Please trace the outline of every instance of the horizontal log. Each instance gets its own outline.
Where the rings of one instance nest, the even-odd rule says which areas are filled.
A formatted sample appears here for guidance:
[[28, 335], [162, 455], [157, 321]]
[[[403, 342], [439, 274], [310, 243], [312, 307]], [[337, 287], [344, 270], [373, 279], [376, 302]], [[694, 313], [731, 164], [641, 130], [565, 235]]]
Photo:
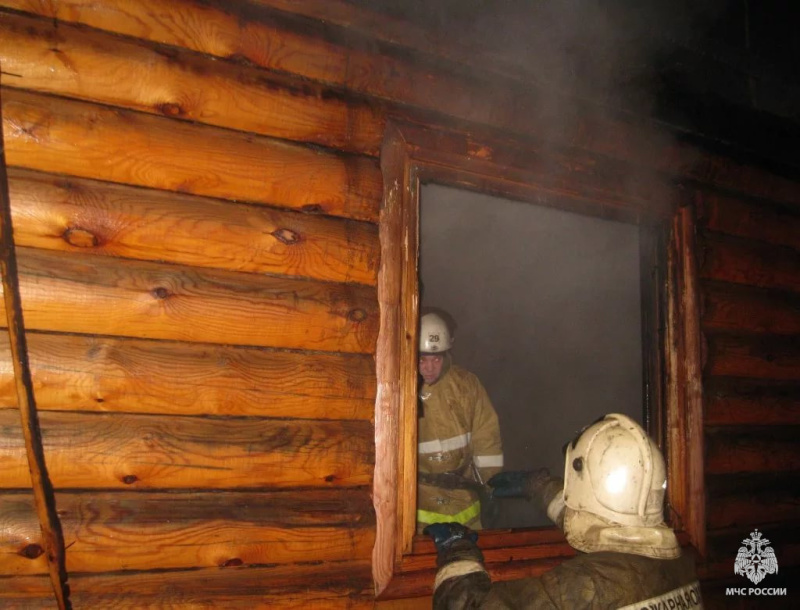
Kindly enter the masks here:
[[143, 607], [174, 608], [235, 608], [272, 607], [302, 610], [351, 609], [372, 608], [374, 595], [372, 589], [371, 567], [369, 561], [353, 560], [335, 562], [307, 561], [300, 564], [258, 567], [214, 569], [99, 575], [74, 574], [70, 576], [71, 598], [75, 608], [116, 608], [136, 610]]
[[800, 295], [782, 291], [770, 291], [710, 282], [702, 288], [702, 325], [705, 330], [739, 331], [776, 334], [800, 334]]
[[[329, 487], [351, 487], [371, 484], [374, 459], [373, 428], [369, 422], [352, 422], [207, 418], [85, 413], [40, 412], [40, 423], [50, 479], [56, 489], [98, 488], [147, 489], [202, 489]], [[19, 438], [19, 418], [14, 410], [0, 410], [0, 439], [3, 443], [0, 458], [0, 488], [29, 488], [30, 482], [23, 444]]]
[[[795, 182], [741, 162], [699, 151], [695, 146], [654, 132], [649, 125], [636, 125], [600, 116], [594, 110], [568, 105], [564, 99], [553, 104], [552, 92], [543, 99], [540, 86], [532, 86], [531, 81], [500, 75], [492, 69], [476, 69], [461, 52], [457, 57], [467, 63], [442, 64], [440, 59], [416, 54], [410, 60], [406, 49], [399, 48], [395, 57], [391, 47], [380, 46], [373, 32], [365, 38], [349, 27], [337, 27], [325, 18], [316, 22], [286, 18], [286, 14], [245, 4], [210, 3], [193, 0], [171, 0], [168, 4], [157, 0], [105, 0], [101, 7], [82, 0], [61, 0], [57, 3], [44, 3], [39, 0], [0, 0], [0, 5], [68, 22], [79, 23], [121, 34], [185, 48], [227, 59], [239, 60], [344, 87], [361, 94], [374, 96], [427, 112], [434, 111], [459, 119], [554, 141], [667, 173], [796, 205], [800, 200]], [[293, 3], [292, 12], [302, 12], [306, 4]], [[378, 44], [381, 52], [368, 52]]]
[[784, 337], [778, 336], [741, 336], [721, 334], [708, 334], [707, 338], [708, 346], [707, 351], [708, 355], [705, 370], [706, 377], [739, 377], [770, 380], [795, 380], [800, 378], [800, 341], [797, 336]]
[[[493, 137], [490, 141], [480, 141], [471, 133], [432, 127], [403, 125], [402, 131], [412, 158], [432, 166], [431, 170], [421, 170], [420, 179], [488, 193], [497, 193], [502, 197], [531, 201], [539, 205], [553, 205], [577, 212], [630, 222], [637, 222], [644, 218], [668, 218], [673, 210], [674, 190], [663, 177], [642, 168], [633, 175], [629, 166], [614, 160], [593, 158], [590, 154], [575, 151], [567, 153], [546, 145], [514, 138]], [[620, 190], [621, 182], [627, 186]]]
[[[374, 412], [375, 378], [373, 358], [368, 355], [301, 353], [236, 347], [48, 334], [28, 332], [27, 340], [37, 406], [41, 410], [126, 412], [185, 415], [229, 415], [286, 418], [371, 420]], [[16, 405], [16, 397], [9, 345], [0, 330], [0, 405]]]
[[70, 22], [76, 22], [118, 33], [207, 53], [218, 57], [242, 61], [270, 69], [286, 72], [395, 102], [420, 106], [426, 109], [445, 110], [449, 115], [468, 120], [483, 119], [500, 120], [506, 128], [512, 124], [504, 118], [514, 108], [505, 91], [497, 91], [474, 79], [449, 74], [446, 70], [393, 57], [385, 52], [369, 52], [375, 41], [357, 35], [351, 31], [338, 31], [346, 41], [327, 42], [334, 28], [319, 28], [306, 19], [300, 27], [289, 28], [279, 13], [251, 6], [218, 5], [186, 0], [174, 0], [167, 5], [151, 0], [145, 0], [133, 6], [126, 2], [113, 0], [101, 9], [89, 12], [78, 2], [69, 1], [55, 6], [43, 6], [35, 0], [3, 0], [0, 5]]
[[[17, 408], [10, 408], [4, 404], [0, 406], [0, 473], [10, 469], [19, 470], [23, 472], [21, 476], [21, 483], [16, 486], [28, 490], [32, 489], [32, 483], [29, 472], [25, 473], [28, 468], [27, 455], [25, 451], [25, 440], [23, 435], [21, 415]], [[13, 375], [12, 363], [7, 360], [2, 362], [2, 368], [7, 371], [6, 375]], [[4, 487], [2, 478], [0, 476], [0, 487]], [[4, 526], [10, 527], [11, 523], [5, 523]], [[15, 485], [9, 483], [8, 487], [14, 487]], [[15, 392], [12, 387], [9, 392]], [[0, 527], [0, 532], [4, 531]]]
[[347, 52], [341, 47], [307, 35], [299, 34], [278, 26], [252, 7], [187, 0], [171, 0], [168, 4], [154, 0], [138, 0], [134, 3], [124, 0], [105, 0], [102, 5], [90, 7], [81, 0], [68, 0], [53, 4], [44, 4], [39, 0], [0, 0], [0, 6], [11, 8], [66, 22], [78, 23], [123, 35], [186, 48], [207, 54], [254, 64], [280, 72], [299, 75], [312, 79], [343, 84], [347, 75]]
[[755, 529], [767, 530], [797, 518], [800, 502], [800, 494], [795, 490], [791, 491], [783, 490], [773, 490], [754, 495], [733, 495], [716, 498], [709, 498], [706, 511], [708, 521], [707, 525], [709, 534], [721, 529], [732, 528], [741, 531], [743, 535]]
[[[312, 19], [325, 26], [324, 32], [357, 49], [379, 45], [383, 51], [379, 58], [351, 57], [349, 66], [356, 77], [348, 79], [349, 85], [365, 92], [425, 108], [434, 108], [451, 116], [545, 139], [569, 146], [589, 149], [606, 156], [624, 159], [640, 167], [645, 165], [666, 173], [681, 175], [714, 185], [738, 188], [753, 195], [800, 204], [800, 192], [792, 181], [740, 162], [702, 151], [678, 137], [666, 137], [662, 128], [643, 122], [627, 122], [600, 115], [597, 108], [578, 103], [563, 89], [563, 64], [555, 58], [538, 58], [535, 69], [476, 45], [472, 39], [458, 43], [450, 39], [441, 44], [431, 38], [430, 29], [350, 5], [346, 1], [314, 0], [253, 0], [258, 4]], [[307, 19], [300, 19], [295, 27], [314, 31]]]
[[783, 472], [800, 469], [800, 445], [797, 441], [800, 427], [786, 427], [752, 426], [744, 429], [724, 428], [707, 428], [705, 438], [705, 471], [707, 475], [721, 474]]
[[[33, 500], [32, 493], [27, 492], [0, 494], [0, 577], [20, 574], [48, 574], [48, 565], [40, 526]], [[54, 594], [51, 583], [48, 576], [46, 588], [52, 598]], [[2, 600], [3, 580], [0, 578], [0, 598]], [[5, 454], [0, 464], [5, 464]], [[3, 441], [2, 446], [8, 446]]]
[[[67, 548], [67, 568], [70, 573], [213, 567], [297, 563], [313, 557], [315, 561], [368, 560], [374, 543], [374, 516], [368, 487], [346, 490], [315, 490], [292, 492], [253, 493], [228, 492], [216, 493], [57, 493], [56, 501]], [[47, 568], [42, 561], [32, 495], [0, 495], [0, 519], [14, 524], [10, 536], [0, 539], [4, 553], [0, 553], [0, 574], [45, 573]]]
[[800, 505], [800, 476], [794, 473], [774, 473], [750, 475], [730, 475], [710, 476], [707, 480], [707, 516], [709, 529], [733, 528], [738, 527], [773, 524], [791, 520], [797, 516]]
[[712, 377], [704, 384], [705, 402], [705, 425], [710, 426], [739, 425], [800, 425], [800, 385], [795, 380], [779, 383], [759, 382], [754, 380]]
[[[507, 530], [494, 530], [482, 533], [480, 539], [480, 547], [484, 550], [500, 550], [500, 552], [506, 552], [513, 547], [541, 547], [556, 548], [567, 542], [562, 531], [555, 527], [547, 527], [528, 530], [515, 529]], [[415, 537], [412, 543], [412, 555], [426, 555], [435, 556], [437, 551], [432, 540], [427, 537]], [[411, 557], [402, 561], [401, 570], [407, 566], [413, 571], [419, 568], [415, 558]], [[523, 551], [529, 553], [537, 553], [537, 551]]]
[[[515, 530], [503, 533], [495, 532], [482, 534], [479, 546], [483, 549], [487, 568], [494, 582], [541, 576], [578, 553], [564, 541], [562, 533], [554, 529], [533, 531]], [[418, 569], [396, 575], [379, 597], [383, 600], [427, 596], [431, 596], [434, 579], [436, 575], [435, 554], [429, 553], [425, 556], [404, 558], [402, 568], [407, 569], [413, 566]], [[541, 545], [529, 545], [525, 543], [539, 537], [543, 541]], [[687, 542], [684, 534], [678, 534], [679, 543], [685, 546]], [[426, 548], [434, 548], [426, 541], [422, 541]], [[536, 559], [523, 559], [523, 557], [541, 557]], [[522, 539], [524, 546], [517, 546]], [[506, 548], [498, 547], [504, 544]], [[562, 542], [556, 543], [559, 538]]]
[[[793, 566], [800, 566], [800, 522], [795, 519], [781, 524], [773, 524], [763, 529], [759, 528], [763, 536], [768, 539], [776, 554], [779, 564], [779, 573]], [[709, 533], [708, 542], [708, 564], [712, 569], [719, 562], [727, 562], [727, 575], [734, 576], [732, 567], [738, 550], [742, 545], [742, 540], [750, 536], [752, 530], [748, 528], [734, 527], [725, 530]], [[712, 570], [701, 570], [701, 577], [707, 577], [715, 574]], [[750, 582], [742, 577], [743, 586], [750, 586]], [[776, 574], [766, 578], [771, 582], [776, 579]], [[762, 584], [758, 586], [774, 586]]]
[[699, 274], [700, 278], [706, 280], [714, 280], [763, 288], [800, 292], [800, 252], [783, 246], [773, 246], [737, 238], [722, 238], [708, 235], [699, 240], [700, 257]]
[[263, 137], [87, 103], [9, 89], [3, 89], [3, 116], [7, 163], [12, 166], [199, 195], [246, 201], [376, 222], [381, 195], [381, 176], [376, 162], [370, 158], [322, 153], [316, 149]]
[[[481, 545], [486, 564], [501, 565], [517, 561], [521, 562], [548, 559], [559, 557], [563, 559], [576, 555], [577, 551], [566, 542], [548, 543], [535, 545], [523, 546], [510, 545], [504, 548], [488, 549]], [[403, 558], [401, 569], [403, 573], [435, 568], [437, 557], [435, 553], [426, 555], [411, 555]]]
[[[394, 578], [379, 596], [381, 600], [421, 597], [425, 596], [430, 597], [433, 592], [433, 585], [438, 571], [432, 563], [430, 568], [414, 572], [405, 573]], [[559, 557], [525, 561], [508, 561], [497, 564], [488, 563], [486, 567], [493, 581], [496, 582], [538, 577], [563, 563], [565, 558]], [[426, 608], [430, 606], [420, 605], [419, 608]]]
[[40, 330], [258, 346], [369, 353], [374, 349], [377, 331], [377, 306], [375, 289], [368, 287], [342, 285], [118, 259], [81, 254], [66, 254], [19, 247], [17, 256], [26, 329]]
[[706, 490], [710, 498], [738, 495], [756, 495], [778, 490], [800, 490], [800, 472], [774, 472], [767, 473], [736, 474], [709, 476], [706, 480]]
[[248, 66], [228, 64], [182, 50], [145, 43], [52, 21], [19, 15], [6, 15], [0, 22], [0, 61], [5, 72], [18, 75], [7, 83], [15, 87], [71, 97], [286, 139], [319, 144], [354, 152], [376, 155], [382, 138], [384, 121], [377, 106], [342, 97], [320, 86]]
[[697, 198], [697, 208], [698, 222], [701, 227], [714, 232], [746, 238], [779, 246], [787, 246], [800, 251], [800, 215], [796, 209], [773, 205], [763, 202], [746, 201], [729, 196], [711, 192], [702, 192]]
[[356, 221], [315, 216], [259, 206], [245, 205], [187, 195], [73, 178], [63, 178], [26, 170], [13, 169], [8, 172], [16, 245], [72, 252], [87, 252], [145, 260], [174, 262], [190, 265], [250, 272], [306, 277], [330, 281], [376, 285], [378, 238], [375, 225]]
[[19, 575], [17, 576], [0, 576], [0, 604], [4, 609], [13, 610], [36, 610], [41, 609], [50, 610], [57, 605], [50, 576], [37, 576]]

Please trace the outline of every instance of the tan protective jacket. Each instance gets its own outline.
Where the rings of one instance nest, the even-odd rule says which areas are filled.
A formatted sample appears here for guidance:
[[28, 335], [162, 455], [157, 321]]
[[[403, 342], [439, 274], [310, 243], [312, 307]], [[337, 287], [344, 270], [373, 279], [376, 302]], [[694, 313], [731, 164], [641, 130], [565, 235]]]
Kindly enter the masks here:
[[[442, 376], [433, 385], [423, 384], [419, 394], [423, 407], [421, 416], [418, 420], [418, 469], [420, 473], [450, 473], [483, 483], [503, 468], [503, 454], [497, 415], [484, 388], [476, 376], [462, 368], [451, 364], [447, 353]], [[480, 529], [480, 503], [477, 491], [468, 489], [447, 489], [420, 482], [418, 486], [417, 511], [418, 531], [431, 523], [456, 521], [475, 529]]]

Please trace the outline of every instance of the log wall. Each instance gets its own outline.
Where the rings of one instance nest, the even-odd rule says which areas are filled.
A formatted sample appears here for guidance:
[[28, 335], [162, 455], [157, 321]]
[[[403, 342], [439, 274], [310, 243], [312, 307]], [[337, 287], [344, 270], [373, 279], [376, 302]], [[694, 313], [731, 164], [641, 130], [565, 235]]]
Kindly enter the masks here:
[[[696, 194], [698, 261], [702, 299], [701, 313], [704, 348], [705, 459], [708, 553], [704, 567], [706, 574], [705, 593], [711, 607], [733, 607], [737, 601], [725, 595], [725, 586], [753, 586], [749, 581], [733, 576], [732, 565], [742, 541], [757, 527], [770, 541], [779, 562], [778, 576], [770, 576], [759, 586], [780, 587], [796, 582], [799, 549], [800, 501], [800, 340], [800, 213], [796, 207], [782, 205], [771, 200], [701, 189]], [[788, 599], [763, 600], [766, 608], [792, 602]], [[751, 607], [744, 598], [737, 607]]]
[[[306, 78], [316, 75], [312, 60], [253, 15], [258, 41], [276, 46], [272, 65], [217, 57], [185, 40], [118, 32], [83, 21], [77, 6], [68, 19], [53, 20], [53, 3], [0, 3], [0, 58], [5, 142], [22, 300], [45, 455], [64, 536], [72, 607], [370, 607], [373, 599], [370, 560], [376, 532], [371, 493], [374, 460], [375, 346], [378, 326], [377, 279], [379, 252], [377, 221], [383, 185], [376, 156], [383, 134], [384, 106]], [[0, 330], [0, 606], [53, 607], [53, 592], [33, 500], [6, 333]], [[227, 23], [222, 5], [127, 2], [131, 12], [110, 18], [112, 23], [133, 25], [136, 10], [146, 11], [145, 24], [163, 20], [195, 41], [215, 39], [201, 24]]]
[[[375, 348], [379, 324], [379, 216], [383, 191], [379, 156], [388, 116], [426, 123], [435, 141], [440, 126], [525, 137], [525, 153], [468, 146], [457, 154], [506, 164], [516, 180], [613, 210], [620, 198], [635, 198], [659, 213], [677, 192], [653, 193], [630, 177], [653, 173], [694, 194], [703, 333], [707, 555], [702, 565], [709, 602], [725, 605], [719, 594], [742, 538], [756, 525], [772, 538], [786, 574], [799, 565], [797, 536], [799, 349], [798, 180], [670, 138], [654, 142], [649, 131], [575, 106], [553, 122], [531, 83], [481, 62], [467, 70], [436, 44], [405, 49], [341, 2], [182, 0], [0, 0], [0, 53], [4, 129], [25, 321], [45, 451], [65, 540], [73, 607], [372, 607], [374, 599], [371, 559], [377, 524], [371, 496], [375, 461]], [[53, 596], [32, 497], [7, 341], [0, 341], [0, 605], [52, 608]]]

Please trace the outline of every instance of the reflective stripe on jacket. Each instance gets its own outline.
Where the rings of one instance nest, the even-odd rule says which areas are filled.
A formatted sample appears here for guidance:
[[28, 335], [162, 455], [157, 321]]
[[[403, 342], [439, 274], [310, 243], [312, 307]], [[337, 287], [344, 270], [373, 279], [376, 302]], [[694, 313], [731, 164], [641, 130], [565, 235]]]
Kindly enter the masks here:
[[[497, 415], [483, 386], [475, 375], [458, 366], [450, 364], [448, 354], [445, 371], [438, 381], [432, 385], [424, 384], [419, 392], [425, 406], [418, 422], [418, 471], [434, 474], [453, 473], [468, 479], [484, 482], [503, 468], [502, 446]], [[467, 489], [448, 489], [420, 483], [418, 487], [418, 521], [422, 524], [452, 521], [479, 528], [480, 503], [476, 491]]]

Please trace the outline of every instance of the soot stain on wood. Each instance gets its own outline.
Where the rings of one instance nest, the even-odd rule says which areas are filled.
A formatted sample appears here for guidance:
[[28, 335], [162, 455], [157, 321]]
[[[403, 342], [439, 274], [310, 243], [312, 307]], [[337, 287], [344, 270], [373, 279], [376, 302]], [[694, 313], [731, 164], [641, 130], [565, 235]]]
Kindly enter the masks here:
[[297, 243], [301, 240], [301, 236], [296, 232], [290, 229], [286, 228], [279, 228], [274, 231], [270, 234], [283, 244], [288, 245], [293, 245]]
[[62, 238], [71, 245], [76, 247], [85, 248], [97, 247], [100, 243], [98, 236], [86, 229], [79, 227], [70, 227], [62, 233]]

